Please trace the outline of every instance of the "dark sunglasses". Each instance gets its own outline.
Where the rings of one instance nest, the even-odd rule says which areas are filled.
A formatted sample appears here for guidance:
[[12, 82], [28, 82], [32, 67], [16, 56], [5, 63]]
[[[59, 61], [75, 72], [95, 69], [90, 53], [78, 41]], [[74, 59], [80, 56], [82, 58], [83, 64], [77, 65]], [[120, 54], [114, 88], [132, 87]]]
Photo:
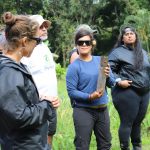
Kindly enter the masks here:
[[44, 29], [48, 29], [48, 26], [46, 25], [41, 25], [40, 28], [41, 29], [46, 28]]
[[34, 37], [30, 37], [30, 39], [35, 40], [37, 43], [37, 45], [41, 43], [42, 40], [39, 38]]
[[93, 45], [92, 44], [92, 42], [88, 40], [84, 41], [82, 41], [78, 40], [77, 43], [78, 46], [83, 46], [85, 44], [87, 46]]

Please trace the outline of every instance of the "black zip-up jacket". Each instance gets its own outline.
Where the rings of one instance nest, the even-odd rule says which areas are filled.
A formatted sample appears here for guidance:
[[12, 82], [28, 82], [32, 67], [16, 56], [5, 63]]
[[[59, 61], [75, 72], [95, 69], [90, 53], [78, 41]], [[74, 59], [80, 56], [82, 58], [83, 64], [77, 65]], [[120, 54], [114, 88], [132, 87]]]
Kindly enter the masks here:
[[148, 56], [145, 50], [142, 50], [143, 54], [144, 62], [143, 60], [143, 65], [142, 69], [136, 70], [134, 68], [134, 54], [133, 50], [128, 48], [124, 46], [120, 46], [112, 51], [109, 56], [109, 63], [111, 67], [112, 71], [114, 74], [116, 78], [121, 78], [121, 80], [131, 80], [132, 82], [131, 87], [132, 87], [139, 92], [144, 93], [148, 91], [149, 91], [150, 87], [150, 65], [149, 61]]
[[2, 139], [2, 150], [48, 150], [50, 149], [47, 143], [47, 137], [48, 127], [47, 120], [51, 118], [52, 112], [54, 110], [49, 102], [45, 100], [41, 101], [39, 99], [38, 93], [34, 83], [31, 76], [22, 64], [15, 63], [15, 62], [6, 56], [0, 55], [0, 136]]

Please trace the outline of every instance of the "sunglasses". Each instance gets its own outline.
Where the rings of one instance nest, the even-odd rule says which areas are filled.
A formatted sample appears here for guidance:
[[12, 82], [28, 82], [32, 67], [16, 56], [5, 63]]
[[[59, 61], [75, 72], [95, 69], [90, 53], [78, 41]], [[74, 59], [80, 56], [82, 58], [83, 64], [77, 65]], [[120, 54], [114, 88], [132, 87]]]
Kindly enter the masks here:
[[44, 23], [38, 28], [43, 29], [43, 28], [48, 29], [49, 28], [48, 24], [46, 22], [42, 22]]
[[37, 45], [41, 43], [42, 40], [39, 38], [34, 37], [30, 37], [30, 39], [35, 40], [37, 43]]
[[87, 46], [91, 46], [92, 44], [91, 40], [87, 40], [83, 41], [78, 40], [77, 43], [78, 46], [83, 46], [85, 44]]

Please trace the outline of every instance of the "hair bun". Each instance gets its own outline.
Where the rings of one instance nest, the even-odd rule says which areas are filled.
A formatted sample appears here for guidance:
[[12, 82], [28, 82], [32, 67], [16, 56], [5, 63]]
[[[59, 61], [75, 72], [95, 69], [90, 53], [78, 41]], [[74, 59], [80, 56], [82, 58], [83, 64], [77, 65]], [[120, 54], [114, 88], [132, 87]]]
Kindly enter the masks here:
[[11, 12], [7, 12], [3, 14], [2, 18], [3, 22], [7, 25], [11, 25], [15, 24], [16, 18]]

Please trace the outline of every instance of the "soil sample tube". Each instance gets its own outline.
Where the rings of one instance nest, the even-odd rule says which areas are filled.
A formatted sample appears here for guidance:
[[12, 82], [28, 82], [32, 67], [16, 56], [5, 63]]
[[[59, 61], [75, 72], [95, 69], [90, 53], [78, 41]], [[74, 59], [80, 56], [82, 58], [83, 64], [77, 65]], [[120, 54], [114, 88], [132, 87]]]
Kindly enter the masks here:
[[106, 56], [101, 56], [99, 68], [99, 72], [97, 84], [97, 91], [102, 91], [102, 94], [105, 90], [106, 82], [106, 76], [104, 72], [105, 67], [108, 65], [108, 57]]

